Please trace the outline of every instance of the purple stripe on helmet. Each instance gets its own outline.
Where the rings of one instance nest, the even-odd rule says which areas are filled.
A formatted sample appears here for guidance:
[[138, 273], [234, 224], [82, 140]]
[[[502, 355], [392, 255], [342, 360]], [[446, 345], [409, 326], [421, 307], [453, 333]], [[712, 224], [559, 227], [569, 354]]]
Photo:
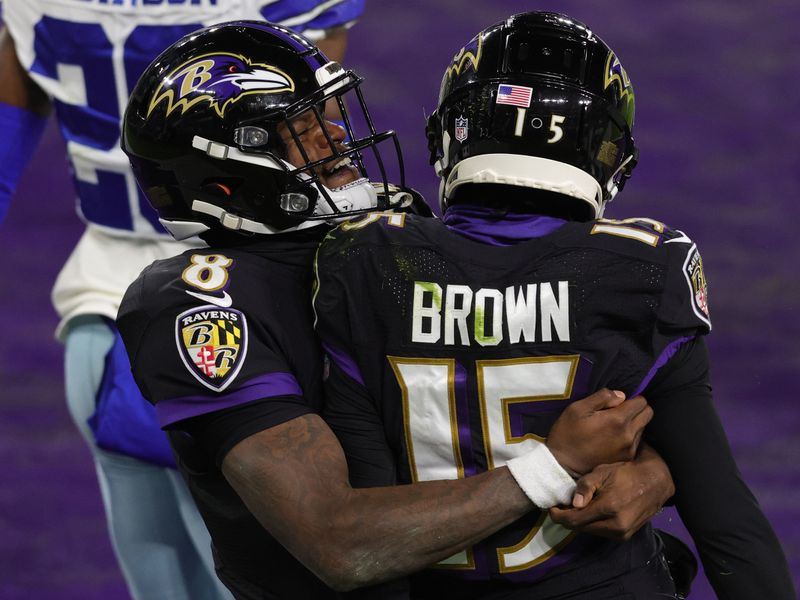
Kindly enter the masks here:
[[685, 337], [679, 338], [670, 343], [660, 354], [653, 366], [643, 380], [636, 389], [630, 396], [631, 397], [641, 394], [660, 368], [676, 353], [682, 344], [693, 339], [696, 336], [687, 336]]
[[346, 353], [328, 344], [322, 343], [323, 348], [328, 355], [330, 359], [350, 377], [362, 386], [366, 387], [362, 376], [358, 367], [353, 359]]
[[303, 395], [302, 389], [293, 375], [289, 373], [274, 372], [251, 379], [242, 386], [231, 392], [219, 395], [210, 395], [187, 396], [178, 398], [163, 400], [157, 403], [155, 408], [162, 428], [185, 419], [221, 410], [265, 398], [293, 395]]
[[565, 220], [547, 216], [518, 213], [504, 213], [498, 216], [491, 208], [465, 205], [456, 205], [447, 209], [442, 220], [445, 225], [452, 230], [466, 237], [478, 242], [498, 246], [508, 246], [520, 242], [550, 234], [565, 224]]

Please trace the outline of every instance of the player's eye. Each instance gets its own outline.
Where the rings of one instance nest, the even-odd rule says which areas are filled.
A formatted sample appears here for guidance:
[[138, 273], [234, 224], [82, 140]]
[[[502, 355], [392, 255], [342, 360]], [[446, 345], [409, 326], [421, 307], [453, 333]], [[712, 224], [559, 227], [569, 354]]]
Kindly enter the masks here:
[[293, 124], [297, 136], [301, 137], [306, 134], [314, 128], [317, 124], [315, 120], [303, 120]]

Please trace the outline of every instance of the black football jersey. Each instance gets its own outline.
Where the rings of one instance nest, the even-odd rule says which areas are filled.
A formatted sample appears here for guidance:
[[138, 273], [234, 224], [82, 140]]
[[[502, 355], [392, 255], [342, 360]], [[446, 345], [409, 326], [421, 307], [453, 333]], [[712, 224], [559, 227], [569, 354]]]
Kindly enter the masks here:
[[131, 360], [133, 374], [144, 396], [155, 405], [162, 427], [167, 429], [178, 463], [212, 536], [219, 577], [241, 598], [325, 598], [332, 593], [281, 547], [258, 523], [222, 475], [220, 465], [226, 451], [246, 436], [318, 409], [321, 401], [322, 356], [313, 331], [310, 303], [313, 255], [322, 233], [309, 231], [284, 240], [279, 236], [238, 246], [195, 250], [151, 264], [129, 288], [122, 303], [117, 322]]
[[[656, 372], [683, 343], [710, 330], [706, 283], [698, 249], [687, 236], [652, 220], [569, 222], [548, 234], [507, 247], [479, 243], [448, 229], [441, 221], [402, 215], [376, 214], [340, 226], [328, 235], [317, 256], [316, 328], [333, 363], [324, 414], [334, 429], [353, 420], [353, 412], [364, 412], [363, 422], [382, 428], [386, 449], [373, 440], [359, 441], [353, 430], [337, 431], [347, 454], [354, 484], [368, 486], [465, 477], [498, 466], [543, 442], [552, 424], [569, 403], [603, 387], [622, 390], [630, 396], [643, 391]], [[516, 586], [534, 582], [545, 591], [549, 581], [570, 578], [548, 588], [558, 593], [587, 586], [649, 560], [658, 549], [648, 525], [626, 545], [568, 531], [537, 511], [429, 570], [423, 577], [428, 590], [446, 585], [449, 597], [457, 597], [458, 580], [471, 581], [472, 590], [485, 581]], [[380, 456], [388, 457], [393, 464], [381, 471]]]

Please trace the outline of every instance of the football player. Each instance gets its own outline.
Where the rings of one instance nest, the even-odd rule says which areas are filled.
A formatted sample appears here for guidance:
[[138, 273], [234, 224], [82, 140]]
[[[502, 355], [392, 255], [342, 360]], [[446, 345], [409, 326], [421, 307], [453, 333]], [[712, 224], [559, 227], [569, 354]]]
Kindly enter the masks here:
[[67, 405], [94, 458], [113, 545], [129, 590], [134, 598], [170, 597], [196, 600], [230, 597], [215, 578], [208, 534], [176, 469], [165, 435], [160, 430], [152, 407], [143, 400], [131, 376], [129, 363], [113, 322], [124, 291], [141, 270], [153, 260], [174, 255], [200, 242], [178, 242], [165, 232], [152, 208], [139, 193], [126, 158], [119, 148], [119, 123], [132, 86], [153, 58], [182, 35], [211, 23], [238, 18], [266, 19], [286, 24], [315, 38], [335, 57], [342, 58], [348, 27], [363, 13], [363, 0], [290, 0], [276, 3], [265, 0], [122, 1], [66, 2], [59, 0], [27, 0], [1, 3], [5, 25], [0, 36], [0, 221], [21, 173], [35, 149], [46, 122], [45, 114], [53, 107], [71, 161], [81, 218], [88, 226], [56, 282], [52, 299], [61, 320], [56, 334], [65, 342], [65, 377]]
[[[632, 174], [638, 154], [633, 142], [634, 94], [629, 77], [614, 52], [586, 26], [560, 13], [520, 13], [484, 30], [457, 53], [444, 74], [438, 106], [426, 126], [432, 162], [440, 179], [441, 221], [394, 214], [375, 214], [340, 225], [322, 244], [317, 260], [316, 327], [332, 361], [324, 416], [342, 440], [354, 482], [366, 486], [463, 477], [507, 464], [517, 476], [519, 456], [541, 446], [557, 429], [554, 420], [578, 398], [604, 386], [622, 390], [630, 397], [643, 393], [655, 410], [645, 438], [666, 461], [676, 484], [675, 504], [698, 547], [707, 574], [720, 599], [795, 598], [784, 555], [766, 518], [740, 476], [712, 404], [704, 336], [711, 331], [705, 275], [699, 249], [686, 234], [651, 219], [604, 219], [603, 210]], [[662, 541], [648, 524], [622, 544], [571, 530], [582, 518], [580, 510], [555, 508], [531, 513], [477, 545], [412, 578], [413, 598], [678, 598], [687, 592], [675, 587], [662, 555]], [[356, 418], [362, 425], [357, 432], [349, 425]]]
[[[229, 23], [193, 32], [166, 50], [145, 72], [133, 92], [123, 121], [122, 144], [137, 180], [165, 227], [178, 239], [199, 234], [210, 246], [151, 264], [127, 291], [116, 319], [142, 395], [153, 403], [213, 539], [219, 576], [238, 598], [327, 598], [333, 593], [325, 586], [347, 589], [397, 577], [453, 554], [530, 511], [534, 505], [505, 467], [466, 479], [355, 491], [348, 482], [346, 461], [336, 438], [316, 413], [321, 403], [324, 362], [312, 329], [311, 294], [313, 255], [331, 220], [406, 204], [410, 196], [404, 190], [399, 147], [392, 131], [376, 131], [365, 106], [358, 77], [327, 58], [302, 37], [282, 27], [249, 21]], [[570, 503], [576, 485], [568, 472], [586, 473], [598, 465], [630, 458], [651, 412], [641, 396], [622, 403], [622, 393], [603, 390], [577, 402], [557, 419], [549, 439], [519, 457], [519, 477], [539, 508]], [[658, 467], [648, 471], [656, 480], [654, 496], [673, 493], [668, 473]], [[325, 108], [333, 102], [343, 117], [343, 128], [326, 120]], [[394, 193], [386, 175], [396, 166], [402, 186]], [[369, 163], [379, 172], [377, 189], [366, 177]], [[355, 114], [348, 114], [344, 100], [347, 95]], [[383, 589], [382, 597], [406, 592]], [[348, 424], [357, 431], [361, 426], [358, 419]]]

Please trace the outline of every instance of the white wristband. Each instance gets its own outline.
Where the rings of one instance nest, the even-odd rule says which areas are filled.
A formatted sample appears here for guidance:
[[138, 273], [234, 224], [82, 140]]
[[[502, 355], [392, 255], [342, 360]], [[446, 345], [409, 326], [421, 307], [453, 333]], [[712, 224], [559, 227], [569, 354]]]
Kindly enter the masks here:
[[507, 461], [506, 465], [520, 487], [535, 505], [544, 510], [556, 505], [570, 505], [576, 486], [575, 482], [566, 470], [562, 467], [544, 444], [537, 444], [535, 448], [526, 454]]

